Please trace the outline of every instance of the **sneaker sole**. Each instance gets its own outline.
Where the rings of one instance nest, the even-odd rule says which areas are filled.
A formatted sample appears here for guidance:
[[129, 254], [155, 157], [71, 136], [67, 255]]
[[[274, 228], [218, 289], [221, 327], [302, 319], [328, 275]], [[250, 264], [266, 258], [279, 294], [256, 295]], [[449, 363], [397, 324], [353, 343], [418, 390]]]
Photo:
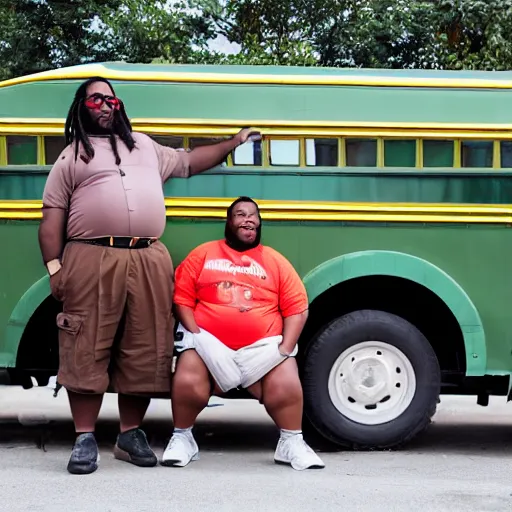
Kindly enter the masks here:
[[156, 466], [158, 462], [156, 457], [149, 459], [136, 458], [127, 452], [118, 447], [117, 443], [114, 448], [114, 456], [116, 459], [124, 461], [135, 465], [139, 467], [152, 467]]
[[160, 464], [163, 466], [168, 467], [184, 467], [188, 465], [191, 462], [199, 460], [199, 455], [197, 452], [190, 460], [187, 464], [183, 464], [181, 460], [173, 459], [171, 459], [161, 460]]
[[[294, 469], [292, 466], [291, 462], [283, 461], [278, 459], [274, 459], [274, 462], [278, 465], [283, 465], [291, 467]], [[314, 464], [303, 469], [324, 469], [325, 467], [325, 465]]]
[[70, 474], [79, 475], [85, 475], [90, 474], [94, 472], [98, 469], [98, 465], [96, 464], [89, 466], [82, 465], [68, 464], [67, 469], [67, 470]]

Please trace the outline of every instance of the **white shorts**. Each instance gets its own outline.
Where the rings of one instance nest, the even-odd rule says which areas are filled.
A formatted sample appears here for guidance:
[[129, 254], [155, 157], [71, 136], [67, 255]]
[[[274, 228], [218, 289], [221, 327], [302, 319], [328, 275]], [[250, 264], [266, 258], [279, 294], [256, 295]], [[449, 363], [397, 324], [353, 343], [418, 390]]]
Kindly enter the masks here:
[[[261, 339], [250, 345], [237, 350], [232, 350], [211, 334], [203, 329], [197, 334], [192, 333], [179, 324], [176, 332], [183, 333], [183, 339], [175, 342], [175, 348], [179, 353], [189, 349], [195, 349], [222, 391], [226, 392], [237, 387], [247, 388], [260, 380], [270, 371], [288, 357], [280, 354], [279, 346], [282, 341], [282, 336], [274, 336]], [[298, 349], [297, 345], [289, 357], [296, 356]]]

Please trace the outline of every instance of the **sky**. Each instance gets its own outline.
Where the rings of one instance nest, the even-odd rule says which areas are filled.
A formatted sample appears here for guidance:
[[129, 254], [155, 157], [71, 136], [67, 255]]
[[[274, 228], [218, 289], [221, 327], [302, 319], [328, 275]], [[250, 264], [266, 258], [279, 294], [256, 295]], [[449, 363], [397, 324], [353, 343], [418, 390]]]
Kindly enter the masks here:
[[240, 48], [238, 44], [234, 43], [230, 43], [224, 35], [218, 35], [215, 40], [210, 41], [208, 45], [211, 51], [218, 51], [219, 53], [230, 54], [234, 54], [238, 53]]

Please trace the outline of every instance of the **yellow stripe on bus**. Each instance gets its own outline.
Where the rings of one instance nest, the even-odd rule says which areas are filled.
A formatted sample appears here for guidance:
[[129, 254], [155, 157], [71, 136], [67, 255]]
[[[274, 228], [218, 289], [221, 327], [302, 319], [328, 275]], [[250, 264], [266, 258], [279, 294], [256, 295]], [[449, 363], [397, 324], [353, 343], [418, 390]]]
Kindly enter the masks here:
[[[512, 205], [505, 205], [414, 203], [360, 203], [257, 200], [263, 219], [282, 221], [331, 221], [392, 222], [470, 223], [487, 223], [512, 224]], [[201, 218], [224, 219], [227, 208], [235, 198], [165, 198], [166, 217]], [[42, 215], [42, 201], [0, 201], [0, 219], [22, 220], [31, 219], [40, 219]]]

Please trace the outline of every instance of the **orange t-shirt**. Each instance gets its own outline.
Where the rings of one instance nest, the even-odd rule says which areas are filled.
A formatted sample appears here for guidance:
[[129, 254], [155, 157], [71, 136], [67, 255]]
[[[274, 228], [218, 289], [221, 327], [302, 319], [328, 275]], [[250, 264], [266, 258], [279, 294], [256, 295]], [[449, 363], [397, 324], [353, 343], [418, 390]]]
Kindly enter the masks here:
[[197, 325], [209, 332], [229, 347], [235, 350], [251, 344], [262, 338], [283, 334], [283, 318], [304, 312], [308, 307], [308, 300], [305, 288], [295, 269], [280, 253], [269, 247], [260, 245], [255, 248], [240, 252], [231, 249], [224, 240], [204, 243], [192, 251], [176, 269], [174, 303], [194, 309], [194, 315]]

